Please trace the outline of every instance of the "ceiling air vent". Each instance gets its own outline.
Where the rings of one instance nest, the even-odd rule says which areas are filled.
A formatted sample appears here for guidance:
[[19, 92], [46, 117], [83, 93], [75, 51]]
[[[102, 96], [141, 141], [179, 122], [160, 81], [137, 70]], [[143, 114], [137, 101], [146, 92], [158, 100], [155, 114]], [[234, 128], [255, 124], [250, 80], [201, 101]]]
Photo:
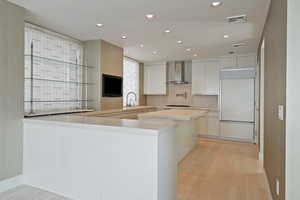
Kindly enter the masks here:
[[231, 45], [235, 48], [248, 46], [247, 45], [247, 43], [243, 43], [245, 42], [241, 43], [235, 43]]
[[228, 24], [229, 23], [246, 23], [247, 21], [247, 15], [238, 15], [240, 16], [235, 16], [227, 17]]

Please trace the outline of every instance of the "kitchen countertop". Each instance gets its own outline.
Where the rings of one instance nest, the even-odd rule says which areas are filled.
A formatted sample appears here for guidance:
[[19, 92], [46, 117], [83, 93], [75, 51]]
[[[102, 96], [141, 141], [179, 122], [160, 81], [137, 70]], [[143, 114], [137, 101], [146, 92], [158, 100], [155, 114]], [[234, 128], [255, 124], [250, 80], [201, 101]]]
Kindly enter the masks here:
[[37, 117], [31, 118], [27, 118], [23, 119], [24, 122], [35, 123], [39, 123], [56, 124], [65, 125], [80, 126], [82, 129], [86, 126], [108, 127], [127, 128], [141, 129], [152, 130], [164, 130], [162, 129], [170, 128], [176, 126], [176, 124], [171, 122], [148, 121], [136, 120], [132, 120], [120, 119], [104, 117], [81, 116], [72, 115], [55, 115], [51, 116]]
[[219, 111], [218, 108], [212, 107], [204, 107], [193, 105], [189, 105], [189, 107], [174, 107], [166, 105], [167, 106], [162, 107], [165, 109], [177, 109], [192, 110], [203, 110], [213, 112], [217, 112]]
[[112, 114], [116, 114], [129, 112], [133, 112], [146, 110], [153, 109], [157, 109], [157, 107], [153, 106], [136, 106], [132, 107], [125, 107], [121, 109], [115, 109], [103, 111], [95, 111], [91, 112], [77, 113], [74, 115], [85, 116], [104, 116]]
[[191, 120], [206, 116], [208, 112], [208, 110], [202, 110], [184, 109], [175, 109], [171, 108], [173, 109], [163, 110], [154, 112], [150, 112], [137, 115], [139, 119], [162, 119], [181, 120]]

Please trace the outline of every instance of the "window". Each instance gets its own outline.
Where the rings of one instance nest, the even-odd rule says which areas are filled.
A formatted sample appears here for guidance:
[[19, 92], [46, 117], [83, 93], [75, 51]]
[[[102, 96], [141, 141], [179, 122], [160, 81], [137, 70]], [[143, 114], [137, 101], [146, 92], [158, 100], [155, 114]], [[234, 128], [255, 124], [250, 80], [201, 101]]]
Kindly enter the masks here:
[[[124, 58], [123, 71], [123, 106], [134, 105], [139, 105], [139, 63], [133, 60], [128, 58]], [[134, 92], [135, 94], [135, 95], [133, 94]], [[136, 98], [135, 96], [136, 94]]]
[[52, 113], [60, 113], [72, 111], [82, 110], [87, 108], [87, 101], [86, 97], [87, 89], [87, 85], [85, 77], [87, 73], [88, 67], [82, 65], [83, 63], [83, 47], [80, 42], [59, 34], [47, 30], [30, 24], [26, 23], [25, 28], [25, 87], [24, 98], [25, 116]]

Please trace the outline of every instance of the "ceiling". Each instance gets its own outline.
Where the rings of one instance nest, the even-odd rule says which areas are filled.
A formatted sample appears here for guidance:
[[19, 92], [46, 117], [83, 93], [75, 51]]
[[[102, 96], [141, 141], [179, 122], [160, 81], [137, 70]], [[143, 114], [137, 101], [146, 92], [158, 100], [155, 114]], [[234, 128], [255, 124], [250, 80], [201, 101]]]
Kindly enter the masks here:
[[[26, 20], [42, 26], [84, 41], [86, 40], [103, 39], [124, 48], [125, 55], [144, 62], [151, 61], [181, 60], [226, 55], [230, 51], [234, 51], [237, 53], [245, 53], [256, 52], [263, 28], [267, 13], [270, 0], [222, 0], [222, 5], [216, 8], [210, 6], [212, 0], [111, 0], [53, 0], [49, 1], [37, 0], [9, 0], [11, 2], [28, 9]], [[234, 24], [227, 23], [226, 18], [230, 16], [240, 15], [243, 14], [248, 14], [248, 23]], [[236, 48], [231, 47], [233, 42], [247, 42], [248, 46]], [[144, 16], [152, 12], [156, 17], [150, 20]], [[104, 26], [100, 28], [95, 25], [101, 22]], [[126, 35], [128, 39], [122, 39], [121, 35]], [[177, 40], [182, 40], [183, 44], [177, 44]], [[193, 48], [190, 52], [186, 51], [187, 48]], [[224, 35], [229, 35], [228, 39], [223, 38]], [[168, 29], [172, 31], [169, 33], [164, 33]], [[145, 46], [143, 48], [139, 47], [141, 43]], [[156, 51], [156, 56], [152, 53]]]

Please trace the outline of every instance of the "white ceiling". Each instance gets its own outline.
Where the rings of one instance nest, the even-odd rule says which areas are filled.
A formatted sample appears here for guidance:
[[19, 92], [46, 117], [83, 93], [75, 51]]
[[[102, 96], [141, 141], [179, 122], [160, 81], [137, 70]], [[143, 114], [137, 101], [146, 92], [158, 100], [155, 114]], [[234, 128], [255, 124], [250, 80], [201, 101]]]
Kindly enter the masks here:
[[[222, 0], [222, 6], [215, 8], [210, 7], [211, 0], [47, 0], [11, 0], [9, 1], [28, 9], [26, 20], [43, 26], [61, 33], [69, 35], [80, 40], [103, 39], [125, 48], [125, 55], [141, 61], [162, 61], [171, 60], [194, 59], [198, 58], [224, 55], [233, 50], [237, 53], [245, 53], [256, 52], [265, 21], [270, 0]], [[225, 17], [246, 14], [248, 15], [248, 23], [240, 24], [228, 24]], [[245, 41], [248, 43], [248, 47], [233, 48], [231, 43]], [[144, 17], [149, 13], [154, 13], [157, 17], [151, 21]], [[105, 25], [101, 28], [95, 27], [97, 23], [102, 23]], [[124, 34], [128, 37], [125, 41], [120, 37]], [[226, 34], [230, 35], [229, 39], [222, 38]], [[170, 29], [171, 33], [164, 33], [165, 29]], [[177, 40], [182, 40], [184, 44], [177, 44]], [[192, 52], [187, 52], [185, 48], [192, 48]], [[154, 51], [158, 51], [156, 55], [151, 54]], [[144, 44], [144, 48], [140, 48], [140, 44]], [[192, 57], [196, 53], [199, 57]]]

